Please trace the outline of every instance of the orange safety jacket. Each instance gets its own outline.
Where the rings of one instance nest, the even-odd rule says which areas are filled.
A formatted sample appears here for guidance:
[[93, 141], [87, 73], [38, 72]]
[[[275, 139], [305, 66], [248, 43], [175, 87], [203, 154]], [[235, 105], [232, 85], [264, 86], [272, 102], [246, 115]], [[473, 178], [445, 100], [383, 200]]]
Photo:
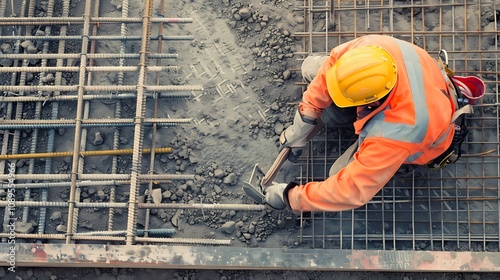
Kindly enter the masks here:
[[357, 208], [364, 205], [376, 195], [394, 175], [402, 164], [413, 164], [424, 165], [444, 152], [451, 144], [455, 130], [452, 118], [456, 108], [443, 75], [436, 61], [424, 50], [407, 42], [383, 35], [369, 35], [358, 38], [334, 48], [303, 95], [303, 99], [299, 107], [303, 114], [319, 117], [323, 109], [328, 107], [333, 102], [328, 92], [325, 77], [328, 70], [344, 53], [359, 46], [377, 45], [385, 49], [393, 56], [397, 66], [397, 82], [385, 102], [369, 114], [354, 123], [355, 132], [359, 135], [360, 145], [351, 162], [337, 173], [323, 181], [311, 182], [288, 189], [287, 200], [293, 211], [339, 211]]

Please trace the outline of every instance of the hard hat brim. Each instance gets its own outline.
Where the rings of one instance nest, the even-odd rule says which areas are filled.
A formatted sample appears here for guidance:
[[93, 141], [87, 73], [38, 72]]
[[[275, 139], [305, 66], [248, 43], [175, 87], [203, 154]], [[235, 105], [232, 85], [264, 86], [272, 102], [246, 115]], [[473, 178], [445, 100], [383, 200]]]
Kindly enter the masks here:
[[[338, 83], [334, 82], [330, 82], [328, 83], [327, 84], [327, 88], [330, 95], [331, 96], [333, 101], [338, 107], [343, 108], [349, 107], [360, 106], [362, 102], [355, 102], [347, 98], [342, 94], [340, 89]], [[328, 71], [327, 73], [327, 77], [331, 77], [335, 75], [336, 69], [336, 64], [334, 64]]]

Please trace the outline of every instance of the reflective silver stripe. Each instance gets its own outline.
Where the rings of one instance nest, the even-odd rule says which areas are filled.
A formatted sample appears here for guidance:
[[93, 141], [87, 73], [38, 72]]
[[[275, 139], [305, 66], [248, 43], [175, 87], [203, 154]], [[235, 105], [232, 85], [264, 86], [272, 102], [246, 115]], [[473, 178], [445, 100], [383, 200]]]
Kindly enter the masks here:
[[[360, 139], [363, 140], [367, 137], [381, 137], [394, 140], [412, 143], [420, 143], [424, 140], [428, 128], [429, 118], [425, 92], [424, 87], [423, 75], [420, 60], [418, 54], [413, 46], [406, 42], [393, 38], [398, 45], [403, 55], [405, 67], [408, 76], [415, 113], [415, 125], [411, 125], [399, 123], [386, 122], [383, 111], [379, 113], [366, 123], [360, 134]], [[415, 160], [414, 156], [421, 156], [413, 155], [408, 159]]]
[[430, 147], [430, 148], [434, 148], [439, 145], [446, 140], [449, 135], [449, 133], [454, 124], [451, 124], [443, 135], [440, 136]]
[[417, 160], [423, 153], [424, 152], [418, 152], [414, 154], [409, 156], [406, 160], [408, 162], [413, 162]]

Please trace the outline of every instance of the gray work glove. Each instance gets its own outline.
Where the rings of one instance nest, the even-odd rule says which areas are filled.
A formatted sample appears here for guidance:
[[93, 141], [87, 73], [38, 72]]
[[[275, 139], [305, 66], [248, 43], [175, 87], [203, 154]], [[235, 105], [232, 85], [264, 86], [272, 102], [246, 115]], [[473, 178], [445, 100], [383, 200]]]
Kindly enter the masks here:
[[290, 161], [295, 162], [301, 154], [303, 148], [306, 144], [310, 135], [314, 130], [317, 124], [316, 120], [305, 116], [302, 116], [299, 110], [297, 110], [294, 119], [293, 124], [282, 132], [280, 136], [280, 143], [282, 147], [288, 147], [292, 148], [288, 158]]
[[284, 191], [288, 184], [284, 183], [273, 183], [271, 186], [266, 189], [266, 193], [265, 202], [271, 207], [275, 209], [280, 210], [285, 209], [286, 205], [284, 201], [283, 194]]

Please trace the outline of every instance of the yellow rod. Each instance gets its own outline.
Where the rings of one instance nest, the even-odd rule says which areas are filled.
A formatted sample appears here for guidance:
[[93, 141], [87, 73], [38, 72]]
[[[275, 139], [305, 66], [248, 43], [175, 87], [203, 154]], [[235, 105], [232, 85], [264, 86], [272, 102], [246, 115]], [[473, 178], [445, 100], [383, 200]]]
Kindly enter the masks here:
[[[25, 159], [43, 158], [66, 157], [72, 157], [74, 152], [52, 152], [50, 153], [40, 153], [22, 154], [0, 155], [0, 160]], [[133, 149], [120, 149], [116, 150], [110, 150], [88, 151], [83, 151], [78, 154], [83, 157], [88, 156], [98, 156], [119, 155], [132, 154]], [[163, 148], [155, 148], [154, 151], [156, 153], [171, 153], [173, 148], [167, 147]], [[141, 151], [145, 154], [151, 153], [151, 149], [144, 149]]]

